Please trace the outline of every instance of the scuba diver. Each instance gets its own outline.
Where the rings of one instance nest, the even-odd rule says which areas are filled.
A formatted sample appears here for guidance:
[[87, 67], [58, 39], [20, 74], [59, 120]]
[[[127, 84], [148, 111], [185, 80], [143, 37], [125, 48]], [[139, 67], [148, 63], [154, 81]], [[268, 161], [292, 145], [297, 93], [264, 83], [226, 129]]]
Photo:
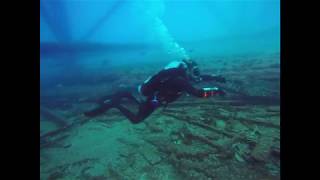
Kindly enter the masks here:
[[[119, 91], [112, 95], [103, 97], [99, 102], [100, 106], [90, 111], [84, 113], [85, 116], [90, 117], [94, 117], [102, 114], [112, 108], [116, 108], [134, 124], [142, 122], [146, 118], [159, 107], [166, 107], [168, 103], [174, 102], [176, 100], [185, 92], [194, 96], [201, 98], [205, 98], [218, 95], [222, 96], [226, 95], [224, 91], [217, 87], [202, 88], [200, 89], [193, 87], [192, 82], [210, 81], [214, 81], [222, 83], [226, 82], [225, 78], [221, 76], [205, 75], [201, 75], [197, 63], [192, 60], [187, 60], [186, 59], [179, 61], [174, 61], [170, 63], [161, 71], [145, 80], [143, 84], [138, 86], [138, 91], [141, 95], [146, 97], [145, 100], [138, 100], [128, 91]], [[138, 112], [135, 114], [121, 104], [121, 101], [125, 98], [134, 102], [139, 106]]]

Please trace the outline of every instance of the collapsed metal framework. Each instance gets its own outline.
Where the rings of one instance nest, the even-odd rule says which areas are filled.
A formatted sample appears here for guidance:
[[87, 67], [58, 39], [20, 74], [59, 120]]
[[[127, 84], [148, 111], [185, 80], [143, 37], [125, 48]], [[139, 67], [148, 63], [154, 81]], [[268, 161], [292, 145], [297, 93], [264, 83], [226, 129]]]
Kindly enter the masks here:
[[[53, 0], [55, 1], [47, 0], [40, 0], [40, 15], [45, 21], [48, 25], [49, 28], [53, 34], [58, 43], [40, 43], [40, 48], [42, 53], [48, 53], [48, 51], [52, 51], [56, 53], [61, 52], [65, 53], [66, 52], [73, 54], [77, 52], [79, 47], [81, 51], [82, 50], [90, 51], [95, 49], [93, 47], [97, 46], [102, 47], [98, 44], [82, 43], [80, 46], [73, 46], [77, 43], [73, 43], [74, 40], [71, 33], [70, 20], [68, 16], [68, 11], [66, 6], [63, 0]], [[79, 40], [84, 41], [88, 39], [101, 28], [101, 26], [105, 23], [111, 18], [115, 11], [117, 11], [124, 4], [125, 0], [116, 0], [112, 5], [110, 9], [99, 19], [97, 21]]]

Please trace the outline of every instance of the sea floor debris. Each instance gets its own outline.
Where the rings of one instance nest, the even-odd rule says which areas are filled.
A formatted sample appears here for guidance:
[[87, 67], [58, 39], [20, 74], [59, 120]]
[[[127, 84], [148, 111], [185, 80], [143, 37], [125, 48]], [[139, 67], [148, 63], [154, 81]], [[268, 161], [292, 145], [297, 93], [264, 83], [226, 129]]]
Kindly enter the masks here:
[[[154, 115], [155, 119], [150, 119], [140, 127], [129, 128], [132, 133], [139, 138], [141, 138], [141, 142], [131, 141], [126, 138], [124, 133], [123, 138], [118, 140], [128, 151], [120, 153], [117, 166], [113, 165], [111, 170], [106, 170], [100, 177], [112, 177], [116, 179], [150, 179], [162, 179], [159, 177], [170, 179], [187, 179], [258, 179], [267, 176], [275, 179], [279, 178], [280, 151], [279, 134], [279, 127], [273, 126], [265, 126], [265, 124], [254, 121], [249, 123], [227, 116], [223, 119], [220, 117], [210, 116], [211, 121], [207, 121], [201, 122], [201, 119], [206, 119], [199, 114], [191, 116], [177, 112], [173, 109], [167, 109], [171, 112], [158, 112]], [[73, 147], [66, 142], [73, 143], [68, 138], [60, 134], [61, 138], [57, 140], [62, 146], [52, 146], [50, 147], [69, 149]], [[59, 168], [49, 175], [51, 179], [65, 175], [72, 176], [72, 173], [66, 171], [66, 167]], [[99, 128], [88, 128], [92, 131], [104, 131], [113, 127], [99, 126]], [[88, 173], [82, 176], [90, 177], [89, 172], [88, 166], [78, 170]], [[167, 171], [161, 170], [164, 167], [171, 169], [171, 175], [166, 175]], [[187, 112], [192, 112], [192, 107], [185, 107]], [[123, 120], [120, 123], [124, 126], [128, 126], [127, 122]], [[241, 171], [233, 171], [230, 166], [234, 168], [241, 168]], [[206, 113], [206, 108], [204, 108], [202, 115]], [[90, 136], [90, 134], [82, 134], [82, 136]], [[225, 122], [221, 129], [221, 122]], [[97, 124], [98, 122], [91, 122], [91, 124]], [[232, 110], [228, 113], [232, 116]], [[228, 111], [227, 107], [224, 112]], [[242, 131], [239, 127], [243, 127]], [[45, 147], [42, 151], [46, 151]], [[136, 173], [135, 177], [132, 173]]]

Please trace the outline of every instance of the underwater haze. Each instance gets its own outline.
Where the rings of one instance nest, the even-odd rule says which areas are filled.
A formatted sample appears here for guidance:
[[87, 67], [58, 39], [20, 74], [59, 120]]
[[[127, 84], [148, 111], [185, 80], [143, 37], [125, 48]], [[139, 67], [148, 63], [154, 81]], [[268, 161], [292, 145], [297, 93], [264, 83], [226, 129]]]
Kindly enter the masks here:
[[[152, 180], [190, 179], [247, 180], [280, 179], [280, 0], [40, 0], [40, 179], [137, 179]], [[225, 77], [227, 83], [205, 83], [198, 86], [216, 86], [226, 91], [226, 96], [203, 99], [185, 94], [175, 102], [162, 109], [157, 110], [141, 123], [132, 125], [117, 109], [112, 109], [100, 116], [92, 118], [84, 117], [83, 113], [97, 106], [95, 100], [123, 89], [131, 91], [135, 96], [139, 96], [137, 89], [148, 77], [157, 73], [172, 61], [179, 61], [183, 59], [191, 59], [197, 62], [202, 74], [217, 74]]]
[[101, 68], [101, 64], [114, 62], [135, 63], [139, 61], [162, 61], [167, 62], [174, 59], [180, 59], [186, 55], [195, 58], [208, 55], [225, 56], [240, 54], [275, 53], [279, 52], [280, 42], [280, 2], [276, 0], [210, 0], [206, 1], [186, 0], [171, 0], [167, 1], [150, 0], [146, 1], [136, 0], [40, 0], [40, 38], [41, 60], [41, 79], [51, 76], [55, 73], [60, 74], [61, 66], [54, 71], [52, 63], [56, 64], [59, 59], [65, 66], [70, 65], [68, 68], [84, 68], [86, 72], [97, 67]]

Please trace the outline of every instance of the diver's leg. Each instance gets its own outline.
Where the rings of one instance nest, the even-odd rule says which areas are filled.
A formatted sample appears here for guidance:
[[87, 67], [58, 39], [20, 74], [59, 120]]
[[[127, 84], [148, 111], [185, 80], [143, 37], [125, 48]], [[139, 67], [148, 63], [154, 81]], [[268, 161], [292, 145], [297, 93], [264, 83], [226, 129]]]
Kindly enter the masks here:
[[131, 95], [131, 93], [127, 91], [121, 91], [111, 95], [105, 96], [98, 101], [99, 107], [92, 110], [84, 113], [86, 116], [91, 117], [97, 116], [102, 114], [112, 108], [119, 104], [123, 98], [127, 98], [132, 100], [139, 105], [140, 105], [140, 102]]
[[90, 117], [94, 117], [102, 114], [114, 106], [111, 104], [103, 104], [105, 105], [100, 105], [99, 107], [92, 110], [84, 113], [85, 116]]
[[140, 104], [140, 102], [128, 91], [121, 91], [117, 93], [116, 92], [115, 96], [118, 97], [117, 101], [120, 102], [122, 98], [126, 98], [133, 101], [138, 104]]
[[124, 107], [120, 105], [119, 105], [115, 107], [118, 108], [122, 114], [126, 116], [133, 124], [137, 124], [137, 123], [141, 122], [152, 113], [155, 109], [150, 102], [147, 101], [147, 102], [140, 103], [139, 110], [137, 114], [135, 114], [131, 112], [127, 109]]

